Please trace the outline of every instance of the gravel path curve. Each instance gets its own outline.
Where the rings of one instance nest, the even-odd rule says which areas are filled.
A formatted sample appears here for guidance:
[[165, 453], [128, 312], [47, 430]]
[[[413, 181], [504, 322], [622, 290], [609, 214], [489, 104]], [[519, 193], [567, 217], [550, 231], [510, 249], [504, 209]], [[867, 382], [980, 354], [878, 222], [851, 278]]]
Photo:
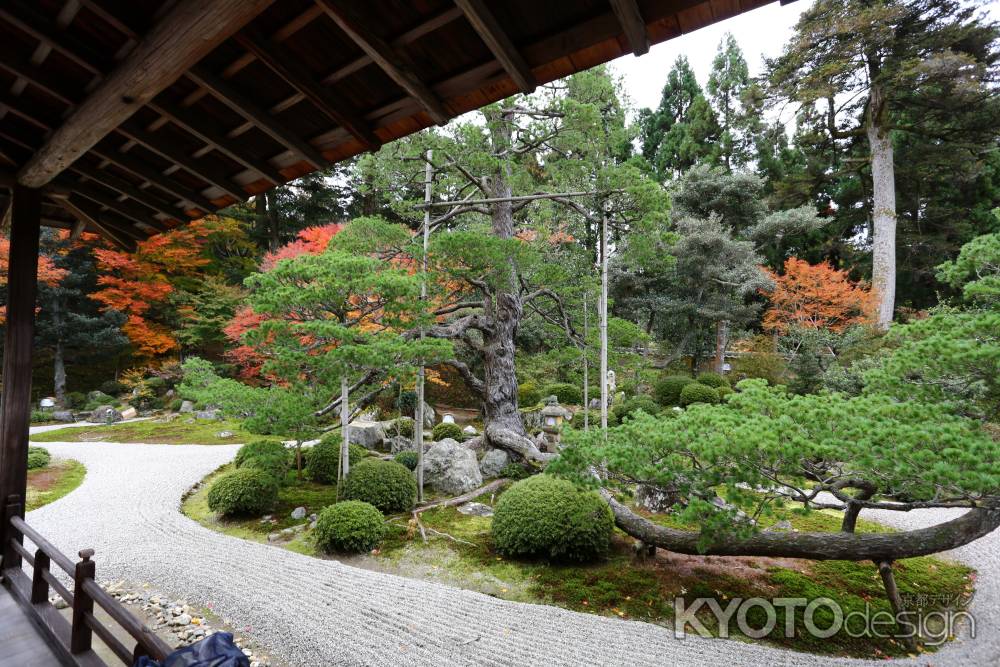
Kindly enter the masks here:
[[[253, 638], [293, 665], [310, 666], [351, 665], [732, 665], [775, 666], [869, 664], [863, 661], [825, 658], [733, 641], [696, 638], [675, 639], [672, 630], [655, 625], [576, 613], [548, 606], [510, 602], [448, 586], [359, 569], [216, 533], [183, 516], [178, 510], [182, 494], [205, 475], [231, 459], [238, 446], [129, 445], [105, 443], [43, 443], [55, 456], [76, 458], [89, 470], [83, 485], [66, 497], [29, 514], [28, 521], [69, 555], [87, 546], [95, 549], [99, 578], [148, 583], [166, 594], [208, 604], [238, 627], [250, 626]], [[978, 593], [972, 609], [977, 613], [977, 638], [953, 642], [936, 654], [894, 664], [935, 665], [1000, 665], [1000, 530], [951, 554], [979, 570]], [[925, 511], [886, 518], [901, 527], [924, 525], [946, 519], [954, 512]]]

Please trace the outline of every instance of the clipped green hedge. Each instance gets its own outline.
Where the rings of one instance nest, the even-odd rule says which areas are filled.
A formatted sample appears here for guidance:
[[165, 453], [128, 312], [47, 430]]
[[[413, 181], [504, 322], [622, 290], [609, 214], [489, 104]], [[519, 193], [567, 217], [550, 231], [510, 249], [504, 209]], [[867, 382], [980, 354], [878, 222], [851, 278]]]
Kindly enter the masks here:
[[385, 520], [383, 514], [375, 507], [369, 503], [355, 500], [348, 500], [328, 506], [320, 512], [315, 529], [316, 544], [325, 551], [331, 552], [361, 553], [370, 551], [378, 546], [385, 533]]
[[51, 456], [48, 450], [44, 448], [35, 446], [29, 446], [27, 458], [27, 469], [30, 470], [42, 468], [46, 467], [50, 462]]
[[607, 554], [614, 525], [613, 515], [608, 505], [596, 492], [581, 490], [570, 481], [541, 474], [517, 482], [501, 495], [496, 505], [492, 525], [492, 535], [495, 548], [502, 555], [518, 557], [543, 557], [555, 560], [584, 562], [600, 558]]
[[449, 438], [453, 439], [460, 442], [465, 439], [461, 428], [458, 424], [448, 423], [441, 423], [434, 426], [432, 433], [433, 440], [436, 442]]
[[219, 477], [209, 490], [207, 498], [209, 509], [224, 516], [259, 515], [269, 510], [277, 501], [278, 485], [274, 477], [266, 471], [252, 468], [238, 468]]
[[726, 397], [727, 396], [735, 393], [735, 389], [727, 385], [716, 388], [716, 392], [719, 398], [720, 402], [724, 402]]
[[277, 440], [269, 439], [257, 439], [249, 442], [240, 447], [233, 460], [234, 466], [237, 468], [243, 467], [245, 462], [249, 459], [263, 456], [266, 457], [286, 457], [286, 449], [283, 443]]
[[[308, 477], [313, 481], [324, 484], [331, 484], [336, 483], [340, 466], [341, 435], [335, 434], [324, 438], [310, 449], [306, 461], [305, 470]], [[369, 455], [368, 450], [361, 446], [353, 443], [348, 446], [348, 456], [350, 465], [353, 466]]]
[[518, 405], [521, 407], [530, 407], [539, 404], [543, 398], [541, 392], [533, 382], [526, 382], [518, 385]]
[[411, 471], [416, 469], [418, 462], [418, 453], [415, 451], [403, 451], [396, 454], [393, 458], [394, 461], [401, 464]]
[[670, 375], [662, 378], [656, 381], [653, 387], [653, 396], [658, 403], [663, 406], [675, 406], [680, 404], [680, 395], [684, 387], [695, 382], [695, 380], [689, 376], [681, 375]]
[[715, 404], [719, 402], [719, 395], [715, 388], [699, 383], [693, 383], [688, 385], [682, 390], [680, 398], [680, 406], [685, 407], [695, 403], [702, 403]]
[[417, 494], [417, 485], [413, 473], [400, 463], [372, 458], [368, 458], [351, 467], [343, 486], [343, 498], [364, 501], [387, 513], [408, 511], [413, 508]]
[[641, 395], [626, 400], [619, 405], [614, 407], [614, 413], [618, 424], [637, 411], [641, 410], [651, 415], [655, 415], [661, 411], [662, 406], [650, 396]]
[[715, 372], [702, 372], [697, 377], [697, 381], [702, 384], [715, 388], [724, 387], [729, 387], [730, 384], [727, 378]]
[[[570, 425], [575, 429], [580, 430], [584, 429], [584, 410], [580, 410], [575, 413], [570, 421]], [[592, 409], [588, 411], [589, 413], [589, 424], [591, 428], [599, 428], [601, 419], [600, 409]], [[608, 412], [608, 426], [617, 426], [619, 422], [616, 411], [613, 409]]]
[[582, 402], [582, 388], [573, 384], [565, 383], [555, 383], [544, 386], [542, 400], [549, 396], [555, 395], [561, 405], [580, 405]]

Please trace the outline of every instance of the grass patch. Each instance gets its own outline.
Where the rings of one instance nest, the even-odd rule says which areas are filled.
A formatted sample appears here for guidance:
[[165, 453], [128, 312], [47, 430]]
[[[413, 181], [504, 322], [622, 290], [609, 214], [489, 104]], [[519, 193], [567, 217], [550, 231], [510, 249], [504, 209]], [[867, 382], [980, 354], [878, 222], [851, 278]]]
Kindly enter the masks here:
[[[372, 554], [337, 557], [345, 563], [414, 578], [437, 581], [510, 600], [551, 604], [578, 611], [673, 626], [674, 598], [683, 598], [688, 606], [697, 598], [715, 598], [724, 609], [731, 598], [831, 598], [840, 604], [845, 614], [870, 608], [870, 613], [890, 609], [876, 567], [869, 563], [738, 557], [703, 557], [678, 555], [659, 550], [656, 559], [636, 560], [632, 538], [615, 529], [611, 552], [605, 561], [587, 565], [571, 565], [504, 558], [492, 551], [491, 518], [465, 515], [452, 507], [431, 509], [419, 515], [429, 537], [426, 543], [408, 514], [387, 517], [390, 526], [382, 545]], [[266, 534], [293, 523], [287, 517], [294, 507], [305, 504], [311, 513], [335, 501], [335, 488], [295, 481], [292, 472], [274, 516], [280, 521], [274, 525], [260, 524], [259, 519], [221, 521], [206, 509], [207, 484], [184, 502], [184, 512], [206, 526], [245, 539], [265, 540]], [[896, 562], [896, 580], [903, 596], [912, 600], [967, 600], [972, 592], [973, 571], [962, 565], [927, 556]], [[905, 647], [891, 638], [853, 637], [842, 631], [828, 639], [814, 639], [804, 632], [802, 607], [796, 610], [796, 637], [786, 639], [780, 631], [764, 641], [772, 645], [820, 654], [869, 658], [880, 658], [906, 655]], [[797, 531], [839, 531], [841, 518], [835, 511], [798, 512], [781, 508], [761, 522], [765, 527], [788, 520]], [[321, 557], [307, 531], [280, 545], [296, 552]], [[698, 617], [713, 635], [720, 632], [707, 605]], [[863, 519], [858, 524], [858, 532], [883, 532], [891, 529]], [[648, 515], [659, 524], [689, 529], [669, 515]], [[747, 617], [751, 627], [761, 627], [764, 623], [763, 610], [754, 608]], [[815, 618], [819, 628], [830, 624], [820, 609]], [[784, 629], [784, 615], [779, 607], [776, 628]], [[486, 494], [477, 501], [491, 505], [496, 499]], [[735, 623], [730, 624], [730, 633], [739, 633]], [[927, 607], [941, 609], [947, 606], [938, 603]], [[734, 639], [753, 640], [733, 635]]]
[[86, 473], [86, 468], [82, 463], [71, 459], [54, 459], [49, 465], [43, 468], [28, 471], [27, 486], [26, 511], [32, 511], [60, 499], [78, 487], [82, 482]]
[[[96, 425], [92, 427], [74, 427], [50, 431], [30, 436], [31, 442], [84, 442], [103, 441], [119, 443], [186, 444], [212, 445], [241, 443], [261, 437], [250, 433], [242, 429], [239, 423], [222, 420], [197, 420], [181, 417], [164, 423], [155, 419], [107, 425]], [[233, 432], [233, 436], [228, 438], [219, 438], [217, 434], [223, 431]]]

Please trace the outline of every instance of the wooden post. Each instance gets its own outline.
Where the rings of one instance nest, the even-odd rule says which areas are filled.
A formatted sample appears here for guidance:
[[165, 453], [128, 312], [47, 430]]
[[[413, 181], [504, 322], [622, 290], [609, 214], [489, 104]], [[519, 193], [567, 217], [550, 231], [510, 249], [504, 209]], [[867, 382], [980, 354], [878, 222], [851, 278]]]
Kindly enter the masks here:
[[92, 642], [92, 630], [86, 620], [86, 616], [93, 613], [94, 601], [85, 591], [84, 582], [88, 579], [94, 580], [96, 572], [96, 564], [90, 559], [94, 554], [94, 549], [85, 549], [78, 552], [81, 559], [76, 565], [74, 575], [74, 584], [71, 636], [70, 649], [72, 654], [76, 654], [90, 650]]
[[[7, 294], [7, 316], [2, 379], [3, 387], [0, 402], [0, 499], [8, 499], [12, 496], [26, 497], [28, 432], [30, 423], [31, 397], [32, 353], [41, 208], [41, 194], [39, 190], [16, 185], [12, 188], [11, 223]], [[12, 530], [7, 517], [0, 529], [0, 544], [4, 545], [4, 567], [20, 567], [21, 557], [6, 545]], [[19, 516], [23, 516], [23, 506], [17, 510]]]
[[608, 411], [608, 406], [610, 398], [608, 394], [608, 288], [608, 221], [606, 212], [602, 212], [601, 231], [601, 284], [600, 307], [600, 347], [601, 415], [601, 427], [605, 440], [607, 439]]
[[[424, 488], [423, 433], [425, 413], [424, 405], [425, 401], [425, 368], [422, 362], [418, 369], [416, 388], [416, 398], [414, 432], [414, 438], [417, 454], [417, 462], [416, 473], [418, 489], [418, 501], [424, 501]], [[426, 303], [427, 295], [427, 257], [429, 245], [430, 207], [424, 208], [421, 290], [421, 301]], [[425, 176], [425, 204], [430, 204], [432, 196], [433, 167], [431, 162], [433, 153], [429, 148], [426, 153]], [[424, 339], [424, 331], [421, 327], [420, 340]]]
[[14, 549], [12, 545], [13, 540], [22, 540], [22, 536], [11, 524], [11, 518], [23, 515], [23, 507], [21, 503], [21, 497], [15, 494], [8, 497], [2, 511], [3, 531], [3, 541], [0, 547], [0, 553], [3, 568], [20, 568], [21, 564], [20, 556]]
[[34, 604], [48, 602], [49, 585], [45, 577], [50, 568], [50, 558], [40, 547], [35, 551], [31, 595], [31, 602]]
[[[341, 453], [341, 469], [342, 473], [341, 478], [345, 480], [350, 468], [349, 453], [349, 417], [350, 413], [349, 404], [349, 388], [346, 375], [341, 377], [341, 428], [342, 432]], [[338, 487], [338, 496], [340, 495]]]
[[583, 363], [583, 387], [584, 431], [589, 433], [589, 375], [588, 371], [589, 367], [589, 359], [587, 354], [588, 326], [589, 322], [588, 317], [588, 304], [587, 291], [585, 290], [583, 296], [583, 323], [584, 331], [582, 351]]

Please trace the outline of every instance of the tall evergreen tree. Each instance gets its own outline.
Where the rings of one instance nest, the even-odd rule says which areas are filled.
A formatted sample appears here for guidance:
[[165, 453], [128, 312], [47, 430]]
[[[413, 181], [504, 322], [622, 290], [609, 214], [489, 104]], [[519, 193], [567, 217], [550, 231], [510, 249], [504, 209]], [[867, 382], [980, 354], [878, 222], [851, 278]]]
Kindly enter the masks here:
[[894, 315], [896, 283], [897, 167], [894, 151], [902, 134], [926, 135], [940, 142], [965, 142], [980, 146], [996, 132], [997, 25], [980, 16], [975, 5], [957, 0], [819, 0], [802, 14], [793, 38], [782, 55], [768, 64], [772, 90], [781, 97], [822, 109], [829, 138], [838, 145], [854, 147], [865, 141], [864, 155], [857, 155], [869, 166], [864, 185], [871, 220], [872, 280], [879, 297], [878, 324], [886, 328]]
[[719, 122], [718, 151], [718, 161], [728, 171], [746, 166], [751, 160], [751, 142], [747, 130], [747, 111], [743, 105], [751, 82], [747, 63], [738, 43], [731, 33], [726, 33], [719, 45], [708, 80], [707, 89]]

